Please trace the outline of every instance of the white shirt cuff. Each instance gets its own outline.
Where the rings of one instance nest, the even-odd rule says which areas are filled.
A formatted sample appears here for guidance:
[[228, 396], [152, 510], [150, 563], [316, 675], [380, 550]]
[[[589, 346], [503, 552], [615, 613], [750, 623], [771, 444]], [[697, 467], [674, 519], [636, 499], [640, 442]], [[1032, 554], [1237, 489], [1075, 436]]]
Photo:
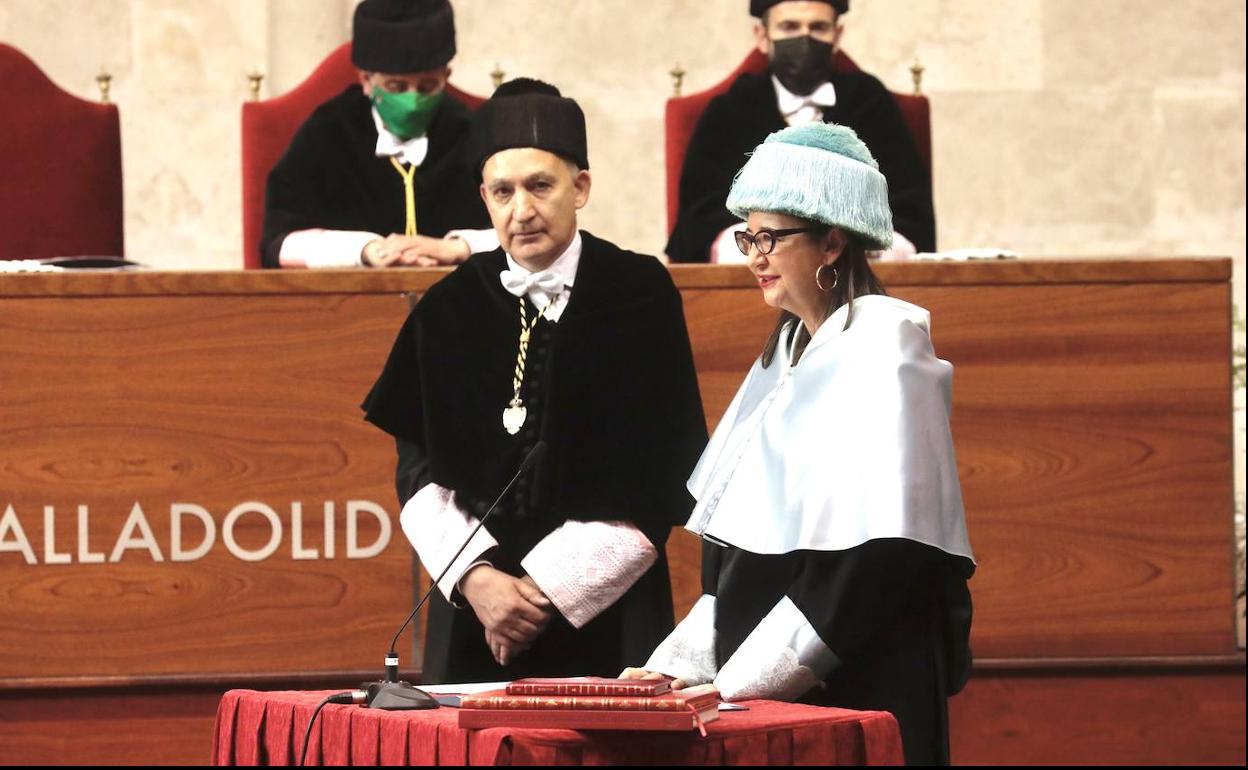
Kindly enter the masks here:
[[445, 237], [460, 239], [468, 245], [471, 254], [490, 252], [500, 248], [500, 243], [496, 231], [492, 229], [473, 230], [465, 229], [449, 231]]
[[748, 261], [748, 257], [741, 253], [735, 242], [735, 233], [747, 229], [746, 222], [741, 222], [722, 231], [712, 243], [709, 261], [715, 264], [744, 264]]
[[714, 681], [724, 700], [740, 700], [761, 698], [785, 701], [793, 701], [821, 683], [840, 663], [839, 658], [826, 645], [801, 611], [786, 596], [781, 599], [724, 664]]
[[[441, 573], [478, 523], [477, 519], [455, 505], [452, 491], [431, 482], [420, 490], [404, 505], [400, 517], [401, 527], [432, 579]], [[439, 590], [449, 602], [459, 581], [469, 568], [481, 562], [481, 555], [499, 544], [484, 527], [477, 532], [438, 585]]]
[[362, 252], [365, 245], [381, 236], [370, 232], [309, 229], [290, 233], [284, 238], [279, 251], [279, 263], [284, 267], [331, 268], [357, 267], [362, 265]]
[[540, 541], [521, 561], [521, 566], [564, 617], [575, 628], [580, 628], [618, 600], [657, 559], [657, 551], [647, 538], [634, 525], [622, 522], [590, 522], [568, 521]]
[[644, 666], [646, 670], [659, 672], [680, 679], [690, 686], [712, 682], [717, 672], [715, 649], [716, 640], [715, 621], [715, 596], [703, 594], [687, 615], [655, 650]]

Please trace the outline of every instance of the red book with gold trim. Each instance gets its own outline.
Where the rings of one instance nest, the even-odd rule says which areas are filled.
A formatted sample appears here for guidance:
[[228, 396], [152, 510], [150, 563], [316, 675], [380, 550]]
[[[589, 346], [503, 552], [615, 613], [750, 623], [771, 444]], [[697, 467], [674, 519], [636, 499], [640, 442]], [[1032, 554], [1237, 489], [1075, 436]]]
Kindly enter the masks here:
[[497, 690], [460, 696], [460, 708], [485, 709], [543, 710], [638, 711], [689, 712], [690, 709], [699, 710], [712, 703], [717, 704], [719, 700], [718, 693], [711, 688], [702, 687], [670, 692], [656, 697], [605, 696], [597, 695], [512, 695], [503, 690]]
[[569, 678], [528, 678], [516, 680], [507, 685], [506, 693], [510, 695], [556, 695], [579, 696], [641, 696], [652, 697], [662, 695], [671, 691], [669, 679], [656, 680], [620, 679], [587, 676]]
[[[718, 719], [719, 694], [708, 686], [709, 692], [693, 693], [679, 698], [678, 691], [662, 699], [671, 700], [676, 708], [622, 709], [534, 705], [512, 708], [494, 705], [484, 708], [472, 708], [470, 698], [483, 699], [494, 704], [515, 698], [499, 691], [464, 697], [458, 716], [458, 726], [463, 728], [515, 727], [590, 730], [680, 731], [697, 729], [705, 734], [704, 724]], [[554, 696], [547, 698], [536, 697], [534, 701], [545, 701], [557, 704], [561, 699], [588, 700], [583, 696]], [[648, 698], [655, 702], [662, 698]]]

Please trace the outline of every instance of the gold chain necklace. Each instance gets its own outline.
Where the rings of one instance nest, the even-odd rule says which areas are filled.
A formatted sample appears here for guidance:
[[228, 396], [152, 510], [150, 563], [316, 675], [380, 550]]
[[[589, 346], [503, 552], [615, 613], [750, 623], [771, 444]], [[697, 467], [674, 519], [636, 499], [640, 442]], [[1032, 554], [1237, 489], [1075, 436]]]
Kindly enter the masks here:
[[530, 324], [527, 318], [527, 310], [525, 299], [522, 295], [519, 299], [521, 321], [517, 359], [513, 380], [513, 397], [502, 413], [502, 420], [505, 430], [512, 435], [517, 434], [527, 419], [527, 409], [523, 404], [520, 394], [527, 360], [527, 350], [533, 329], [549, 308], [553, 306], [554, 300], [549, 301], [534, 318]]

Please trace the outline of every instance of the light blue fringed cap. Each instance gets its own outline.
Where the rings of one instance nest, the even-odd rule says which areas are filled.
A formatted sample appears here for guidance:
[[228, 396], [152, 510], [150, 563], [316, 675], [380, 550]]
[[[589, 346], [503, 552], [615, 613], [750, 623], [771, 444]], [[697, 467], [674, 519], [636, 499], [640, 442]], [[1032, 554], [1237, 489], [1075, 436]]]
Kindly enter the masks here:
[[783, 129], [771, 134], [755, 150], [734, 179], [726, 204], [731, 213], [744, 220], [753, 211], [781, 213], [842, 228], [862, 236], [871, 248], [886, 249], [892, 246], [893, 229], [886, 182], [869, 150], [852, 129], [836, 124], [813, 123]]

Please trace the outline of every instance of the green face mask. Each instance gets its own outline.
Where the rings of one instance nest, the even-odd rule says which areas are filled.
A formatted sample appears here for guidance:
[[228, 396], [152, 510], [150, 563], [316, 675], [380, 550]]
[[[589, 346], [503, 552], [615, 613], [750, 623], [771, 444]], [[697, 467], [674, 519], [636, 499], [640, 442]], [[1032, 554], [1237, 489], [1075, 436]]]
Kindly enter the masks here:
[[373, 86], [371, 101], [386, 128], [397, 136], [404, 140], [423, 135], [444, 95], [444, 90], [431, 95], [427, 95], [411, 90], [400, 93], [389, 92], [382, 88]]

